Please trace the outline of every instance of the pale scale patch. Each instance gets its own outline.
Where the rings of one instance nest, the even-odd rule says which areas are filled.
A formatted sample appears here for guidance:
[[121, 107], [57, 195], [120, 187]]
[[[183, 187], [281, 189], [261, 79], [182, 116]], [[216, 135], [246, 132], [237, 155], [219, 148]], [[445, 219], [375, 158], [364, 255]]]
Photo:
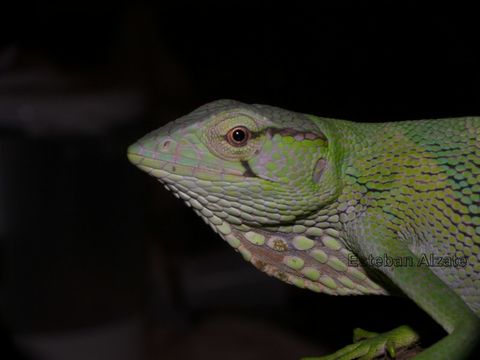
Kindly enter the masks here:
[[[281, 234], [272, 235], [263, 231], [254, 231], [242, 232], [232, 229], [231, 235], [235, 237], [234, 245], [241, 244], [237, 248], [244, 258], [253, 263], [256, 267], [270, 275], [297, 286], [309, 289], [313, 291], [331, 294], [385, 294], [384, 290], [368, 278], [364, 273], [362, 268], [348, 267], [347, 262], [348, 257], [353, 254], [343, 247], [339, 250], [337, 245], [329, 247], [324, 246], [321, 240], [307, 239], [314, 241], [315, 247], [304, 250], [298, 250], [293, 244], [294, 236]], [[330, 234], [335, 234], [335, 231], [329, 231]]]

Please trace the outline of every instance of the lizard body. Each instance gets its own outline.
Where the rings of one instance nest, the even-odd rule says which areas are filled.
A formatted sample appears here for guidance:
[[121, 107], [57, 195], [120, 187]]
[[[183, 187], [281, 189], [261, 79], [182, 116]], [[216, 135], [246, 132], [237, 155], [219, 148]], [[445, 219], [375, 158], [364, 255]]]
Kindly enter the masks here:
[[[296, 286], [334, 295], [387, 294], [399, 291], [412, 299], [450, 334], [419, 355], [417, 359], [465, 359], [478, 339], [480, 307], [480, 117], [408, 121], [375, 124], [323, 118], [289, 111], [264, 105], [249, 105], [230, 100], [221, 100], [203, 106], [191, 113], [147, 135], [129, 148], [129, 158], [136, 165], [158, 179], [178, 197], [184, 201], [248, 261], [264, 272]], [[327, 359], [351, 359], [366, 355], [372, 358], [393, 347], [418, 339], [412, 330], [383, 337], [380, 345], [371, 345], [372, 339], [359, 342], [348, 352], [340, 351]]]

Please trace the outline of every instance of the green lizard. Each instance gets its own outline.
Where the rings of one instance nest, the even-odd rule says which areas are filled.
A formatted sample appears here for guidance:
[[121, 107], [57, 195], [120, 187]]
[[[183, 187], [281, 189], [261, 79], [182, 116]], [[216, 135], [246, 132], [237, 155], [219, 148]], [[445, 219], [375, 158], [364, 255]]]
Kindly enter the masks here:
[[[265, 105], [249, 105], [231, 100], [220, 100], [203, 106], [189, 114], [145, 136], [127, 150], [131, 162], [159, 180], [178, 197], [182, 199], [237, 251], [260, 270], [298, 287], [334, 295], [388, 294], [394, 288], [411, 299], [445, 329], [448, 335], [416, 356], [416, 359], [466, 359], [478, 341], [480, 324], [480, 117], [472, 117], [380, 123], [358, 123], [297, 113]], [[382, 334], [357, 331], [352, 345], [321, 359], [371, 359], [387, 352], [393, 357], [398, 349], [416, 343], [419, 336], [407, 325]]]

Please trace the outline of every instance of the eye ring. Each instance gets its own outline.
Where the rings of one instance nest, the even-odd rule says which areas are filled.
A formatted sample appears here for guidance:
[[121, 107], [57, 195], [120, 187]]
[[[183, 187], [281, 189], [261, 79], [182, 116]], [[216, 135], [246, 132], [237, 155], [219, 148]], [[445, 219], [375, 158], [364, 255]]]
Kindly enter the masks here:
[[226, 136], [227, 142], [231, 145], [237, 147], [245, 146], [250, 138], [251, 138], [251, 134], [250, 130], [243, 126], [237, 126], [228, 131], [227, 135]]

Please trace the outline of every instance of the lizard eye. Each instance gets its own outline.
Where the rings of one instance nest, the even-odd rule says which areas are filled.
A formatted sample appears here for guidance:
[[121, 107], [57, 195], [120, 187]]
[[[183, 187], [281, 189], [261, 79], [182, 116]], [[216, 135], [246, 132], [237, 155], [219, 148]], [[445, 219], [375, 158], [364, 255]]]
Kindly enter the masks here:
[[254, 156], [261, 147], [264, 140], [264, 136], [256, 136], [256, 134], [261, 135], [258, 124], [251, 116], [240, 113], [234, 113], [230, 112], [220, 113], [214, 117], [202, 133], [202, 141], [212, 153], [224, 160], [247, 160]]
[[251, 133], [247, 128], [242, 126], [238, 126], [238, 127], [233, 128], [227, 133], [226, 138], [228, 142], [230, 145], [238, 147], [246, 145], [246, 144], [250, 138], [251, 134]]

